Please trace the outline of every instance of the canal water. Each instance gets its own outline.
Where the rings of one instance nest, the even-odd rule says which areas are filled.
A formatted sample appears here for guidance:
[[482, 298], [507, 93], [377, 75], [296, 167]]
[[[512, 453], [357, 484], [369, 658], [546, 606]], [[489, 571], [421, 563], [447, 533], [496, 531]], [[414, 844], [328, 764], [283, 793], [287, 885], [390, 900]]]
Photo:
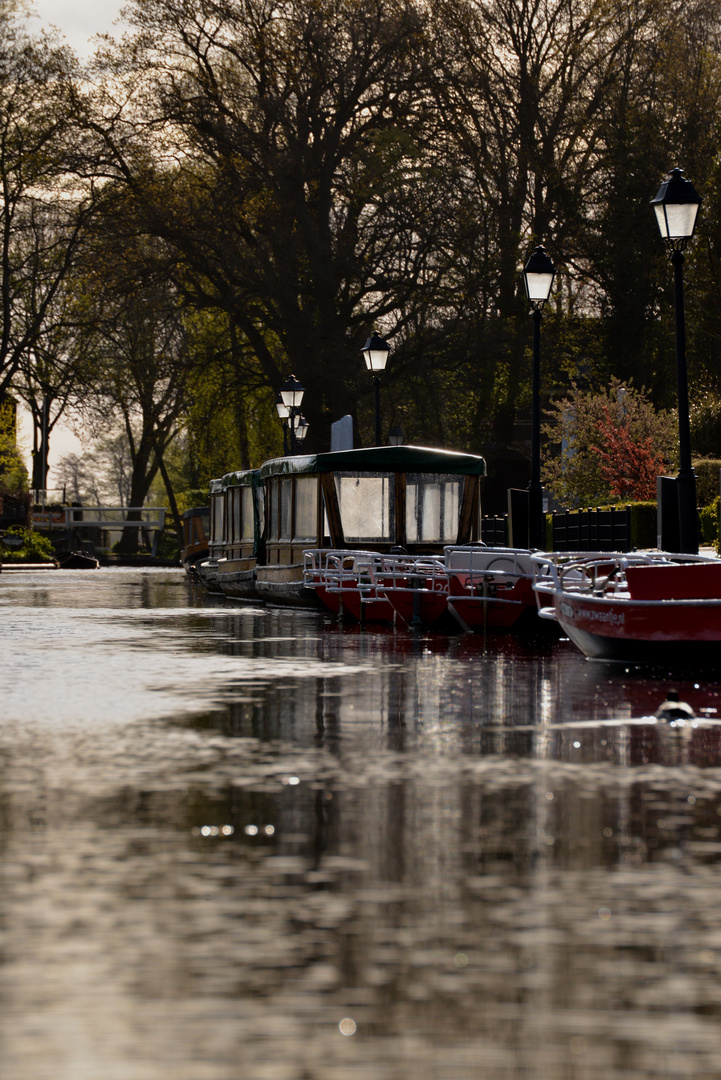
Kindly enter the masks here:
[[[317, 613], [246, 607], [209, 597], [174, 570], [3, 573], [0, 587], [0, 1077], [16, 1080], [606, 1080], [720, 1076], [721, 1067], [721, 683], [695, 673], [643, 672], [585, 661], [566, 640], [417, 634], [343, 627]], [[651, 717], [671, 686], [696, 709], [698, 726], [673, 729]]]

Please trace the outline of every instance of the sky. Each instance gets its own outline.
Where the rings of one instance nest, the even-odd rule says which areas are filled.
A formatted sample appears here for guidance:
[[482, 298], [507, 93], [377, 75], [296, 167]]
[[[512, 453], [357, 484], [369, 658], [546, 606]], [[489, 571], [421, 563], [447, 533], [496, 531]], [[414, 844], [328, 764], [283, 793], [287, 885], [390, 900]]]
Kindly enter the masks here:
[[81, 58], [85, 59], [93, 52], [92, 35], [105, 32], [116, 33], [121, 29], [112, 25], [117, 18], [125, 0], [31, 0], [39, 18], [37, 25], [49, 26], [54, 25], [65, 38], [67, 42]]

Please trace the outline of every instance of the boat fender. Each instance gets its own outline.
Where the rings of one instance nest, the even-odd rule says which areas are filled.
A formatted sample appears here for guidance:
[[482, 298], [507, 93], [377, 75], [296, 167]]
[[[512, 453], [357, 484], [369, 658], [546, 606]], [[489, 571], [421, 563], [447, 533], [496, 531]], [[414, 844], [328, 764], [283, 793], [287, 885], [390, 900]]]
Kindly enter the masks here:
[[696, 715], [693, 709], [685, 702], [680, 701], [677, 690], [669, 690], [665, 701], [660, 705], [654, 716], [661, 722], [688, 721], [694, 720]]

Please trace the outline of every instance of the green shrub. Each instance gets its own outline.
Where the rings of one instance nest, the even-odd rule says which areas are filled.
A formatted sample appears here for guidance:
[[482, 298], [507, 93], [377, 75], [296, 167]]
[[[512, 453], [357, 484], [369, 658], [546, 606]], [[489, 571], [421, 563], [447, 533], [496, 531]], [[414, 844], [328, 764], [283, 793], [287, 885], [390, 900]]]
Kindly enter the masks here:
[[701, 391], [695, 389], [690, 408], [690, 424], [692, 444], [696, 452], [702, 455], [717, 456], [721, 450], [721, 398], [716, 391]]
[[169, 559], [180, 560], [180, 546], [171, 521], [170, 527], [165, 529], [161, 535], [160, 540], [158, 545], [157, 556], [163, 559]]
[[186, 510], [209, 505], [209, 493], [208, 488], [204, 489], [197, 489], [180, 492], [176, 494], [176, 501], [178, 509], [181, 514]]
[[701, 543], [713, 546], [718, 553], [720, 549], [720, 517], [721, 497], [717, 495], [713, 502], [706, 506], [702, 507], [699, 513], [701, 532]]
[[24, 543], [19, 547], [8, 547], [0, 542], [0, 561], [10, 563], [36, 563], [53, 561], [55, 557], [54, 547], [48, 538], [35, 531], [26, 529], [21, 526], [12, 526], [6, 530], [5, 535], [11, 537], [21, 537]]
[[6, 399], [0, 403], [0, 490], [3, 494], [15, 496], [27, 492], [29, 487], [29, 477], [21, 455], [16, 444], [16, 424], [14, 403], [10, 399]]

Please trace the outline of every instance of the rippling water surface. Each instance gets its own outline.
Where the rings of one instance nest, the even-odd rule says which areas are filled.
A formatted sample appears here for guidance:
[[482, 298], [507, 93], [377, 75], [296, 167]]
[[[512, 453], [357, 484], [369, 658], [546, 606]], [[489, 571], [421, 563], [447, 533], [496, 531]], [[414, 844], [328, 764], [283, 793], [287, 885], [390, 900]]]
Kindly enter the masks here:
[[[16, 1080], [524, 1080], [718, 1077], [721, 1072], [721, 739], [718, 680], [587, 663], [564, 641], [521, 642], [511, 637], [427, 637], [340, 627], [319, 614], [235, 606], [193, 589], [179, 571], [103, 571], [2, 574], [0, 588], [0, 1077]], [[700, 724], [679, 732], [650, 718], [671, 685], [695, 707]]]

